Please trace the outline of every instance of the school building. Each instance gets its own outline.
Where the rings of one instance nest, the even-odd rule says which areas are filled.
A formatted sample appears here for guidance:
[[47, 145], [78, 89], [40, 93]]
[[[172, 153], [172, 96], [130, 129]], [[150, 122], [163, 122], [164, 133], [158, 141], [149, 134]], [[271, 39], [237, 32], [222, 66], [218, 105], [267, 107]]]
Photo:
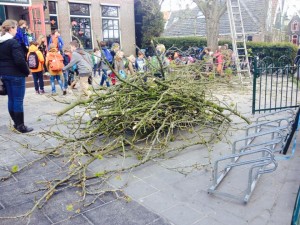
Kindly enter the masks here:
[[119, 42], [126, 55], [135, 54], [135, 32], [134, 9], [134, 0], [47, 0], [0, 0], [0, 24], [6, 19], [11, 19], [18, 20], [25, 19], [37, 38], [41, 34], [48, 36], [53, 29], [58, 29], [66, 46], [73, 39], [78, 38], [81, 42], [85, 49], [92, 49], [98, 46], [97, 40], [102, 40], [106, 41], [110, 44]]

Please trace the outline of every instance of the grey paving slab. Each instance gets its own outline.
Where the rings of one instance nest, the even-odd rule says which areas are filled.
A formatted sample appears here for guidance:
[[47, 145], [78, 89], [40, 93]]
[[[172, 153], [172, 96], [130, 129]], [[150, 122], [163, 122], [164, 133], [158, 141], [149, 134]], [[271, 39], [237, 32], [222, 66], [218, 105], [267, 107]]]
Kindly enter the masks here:
[[137, 177], [133, 176], [131, 172], [122, 172], [120, 173], [115, 174], [110, 178], [108, 179], [108, 183], [115, 188], [120, 189], [126, 188], [127, 186], [142, 180]]
[[172, 222], [176, 224], [186, 225], [190, 225], [198, 221], [203, 218], [204, 218], [205, 215], [202, 213], [195, 210], [191, 208], [187, 205], [183, 203], [181, 203], [173, 207], [162, 212], [161, 214], [167, 218]]
[[[32, 180], [26, 179], [27, 180], [22, 180], [8, 185], [2, 186], [0, 188], [0, 201], [1, 203], [5, 208], [13, 206], [16, 206], [23, 203], [32, 201], [37, 198], [41, 197], [43, 194], [42, 188], [44, 188], [44, 185], [36, 183]], [[42, 180], [42, 178], [39, 179]]]
[[173, 225], [173, 223], [172, 222], [168, 222], [166, 219], [162, 218], [159, 218], [157, 219], [152, 222], [151, 222], [148, 224], [146, 225]]
[[160, 213], [176, 205], [181, 202], [180, 201], [175, 195], [175, 194], [166, 190], [164, 191], [160, 191], [153, 193], [153, 194], [140, 199], [139, 200], [140, 203], [146, 207], [158, 213]]
[[96, 199], [95, 203], [87, 207], [83, 207], [85, 206], [83, 205], [91, 202], [95, 199], [90, 196], [88, 196], [86, 200], [82, 202], [82, 198], [80, 195], [79, 189], [71, 188], [56, 194], [52, 196], [52, 197], [43, 208], [43, 212], [48, 216], [53, 223], [55, 223], [68, 219], [68, 218], [77, 214], [77, 210], [80, 210], [80, 213], [98, 206], [104, 204], [104, 202], [99, 199]]
[[88, 220], [85, 216], [81, 215], [77, 215], [77, 216], [70, 218], [67, 219], [63, 221], [57, 222], [59, 223], [55, 223], [52, 225], [56, 224], [54, 225], [72, 225], [76, 224], [81, 225], [93, 225], [93, 223]]
[[[22, 218], [16, 219], [1, 219], [0, 222], [1, 225], [22, 225], [26, 224], [33, 225], [49, 225], [53, 223], [45, 216], [41, 210], [37, 210], [29, 217]], [[4, 217], [3, 216], [7, 217], [11, 216], [22, 215], [29, 211], [33, 206], [35, 204], [31, 201], [26, 203], [20, 204], [18, 206], [10, 207], [0, 210], [0, 217]]]
[[227, 225], [224, 223], [222, 223], [211, 217], [206, 217], [194, 223], [193, 225]]
[[153, 194], [157, 192], [159, 192], [159, 190], [154, 187], [153, 186], [148, 184], [141, 180], [134, 183], [134, 184], [124, 188], [124, 191], [130, 196], [134, 199], [137, 200]]
[[[126, 224], [135, 225], [146, 225], [159, 218], [158, 214], [153, 213], [149, 213], [149, 211], [145, 208], [139, 204], [133, 201], [131, 202], [120, 201], [116, 201], [116, 202], [105, 204], [97, 208], [83, 214], [96, 225], [106, 225], [110, 224], [117, 225], [122, 225]], [[165, 224], [164, 222], [160, 224]]]

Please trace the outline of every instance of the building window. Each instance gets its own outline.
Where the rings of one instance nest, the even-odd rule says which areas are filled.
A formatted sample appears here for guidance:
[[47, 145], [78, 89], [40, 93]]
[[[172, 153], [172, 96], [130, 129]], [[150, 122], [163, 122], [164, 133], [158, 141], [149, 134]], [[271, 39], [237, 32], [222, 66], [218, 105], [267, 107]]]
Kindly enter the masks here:
[[111, 46], [114, 42], [120, 43], [120, 31], [119, 26], [120, 28], [119, 13], [119, 7], [113, 6], [102, 6], [102, 24], [103, 40], [107, 42], [108, 46]]
[[291, 29], [293, 32], [298, 31], [299, 31], [299, 23], [296, 21], [295, 20], [292, 24], [292, 28]]
[[84, 49], [91, 49], [93, 48], [92, 44], [91, 23], [89, 5], [85, 4], [70, 3], [70, 19], [72, 27], [72, 40], [79, 40]]
[[90, 5], [86, 4], [70, 3], [70, 15], [86, 16], [90, 16], [90, 13], [89, 6]]
[[5, 20], [6, 20], [5, 7], [0, 5], [0, 27]]
[[57, 3], [54, 1], [48, 1], [49, 14], [50, 18], [50, 22], [51, 30], [55, 30], [59, 28], [58, 23]]

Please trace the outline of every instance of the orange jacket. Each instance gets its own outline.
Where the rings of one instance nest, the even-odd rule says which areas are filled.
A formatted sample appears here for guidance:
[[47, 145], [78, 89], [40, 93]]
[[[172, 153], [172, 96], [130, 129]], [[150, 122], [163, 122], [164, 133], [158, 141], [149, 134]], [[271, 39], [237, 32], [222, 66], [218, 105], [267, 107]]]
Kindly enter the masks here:
[[29, 51], [27, 55], [27, 59], [28, 61], [28, 57], [31, 52], [36, 52], [37, 56], [38, 56], [39, 64], [38, 68], [36, 69], [30, 69], [32, 73], [43, 71], [44, 67], [44, 58], [42, 53], [40, 52], [42, 51], [39, 51], [37, 46], [33, 45], [32, 45], [29, 47]]

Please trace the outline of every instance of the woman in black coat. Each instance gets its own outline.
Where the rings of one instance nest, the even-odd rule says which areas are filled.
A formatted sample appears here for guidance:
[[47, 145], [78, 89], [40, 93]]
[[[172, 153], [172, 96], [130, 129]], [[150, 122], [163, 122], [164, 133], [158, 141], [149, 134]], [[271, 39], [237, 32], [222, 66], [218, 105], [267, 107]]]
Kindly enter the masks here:
[[0, 78], [6, 86], [8, 97], [8, 110], [11, 117], [14, 122], [14, 128], [20, 132], [23, 133], [31, 132], [33, 129], [28, 127], [24, 125], [24, 114], [23, 103], [26, 89], [25, 84], [25, 78], [31, 73], [28, 67], [24, 57], [24, 53], [20, 44], [13, 38], [16, 34], [17, 30], [17, 22], [13, 20], [5, 20], [2, 25], [2, 32], [0, 38]]

